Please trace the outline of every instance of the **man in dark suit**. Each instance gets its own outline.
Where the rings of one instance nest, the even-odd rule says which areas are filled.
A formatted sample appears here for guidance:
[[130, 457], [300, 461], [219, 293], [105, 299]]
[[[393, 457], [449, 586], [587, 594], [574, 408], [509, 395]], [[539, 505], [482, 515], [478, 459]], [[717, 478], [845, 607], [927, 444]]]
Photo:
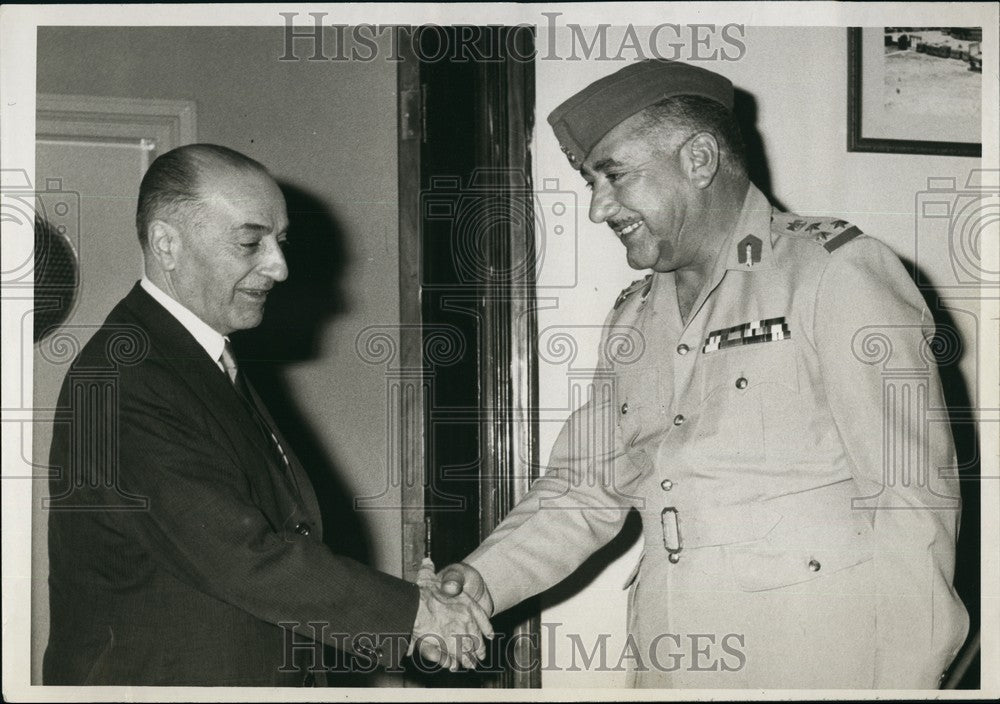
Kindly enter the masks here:
[[282, 252], [288, 224], [283, 194], [262, 165], [237, 152], [212, 145], [187, 145], [158, 157], [145, 175], [140, 190], [136, 222], [147, 274], [115, 308], [76, 359], [62, 387], [53, 437], [49, 530], [51, 627], [43, 674], [44, 684], [254, 685], [293, 686], [322, 681], [321, 643], [333, 645], [357, 667], [396, 666], [422, 635], [421, 654], [446, 666], [472, 665], [484, 647], [450, 637], [465, 631], [489, 634], [489, 621], [473, 601], [443, 598], [429, 582], [416, 586], [333, 553], [323, 542], [317, 499], [302, 467], [235, 362], [227, 334], [259, 325], [269, 289], [289, 275]]

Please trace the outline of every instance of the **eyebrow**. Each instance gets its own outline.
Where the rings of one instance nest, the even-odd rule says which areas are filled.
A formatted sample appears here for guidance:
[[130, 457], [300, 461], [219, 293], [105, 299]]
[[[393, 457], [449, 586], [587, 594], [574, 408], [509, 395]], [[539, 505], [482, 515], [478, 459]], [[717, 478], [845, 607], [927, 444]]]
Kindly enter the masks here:
[[[235, 233], [246, 231], [250, 231], [262, 236], [272, 232], [272, 227], [258, 223], [248, 222], [233, 227], [231, 231]], [[278, 236], [287, 235], [288, 229], [287, 227], [276, 234]]]
[[595, 171], [605, 172], [609, 169], [623, 166], [623, 163], [613, 158], [609, 157], [595, 162], [592, 168]]

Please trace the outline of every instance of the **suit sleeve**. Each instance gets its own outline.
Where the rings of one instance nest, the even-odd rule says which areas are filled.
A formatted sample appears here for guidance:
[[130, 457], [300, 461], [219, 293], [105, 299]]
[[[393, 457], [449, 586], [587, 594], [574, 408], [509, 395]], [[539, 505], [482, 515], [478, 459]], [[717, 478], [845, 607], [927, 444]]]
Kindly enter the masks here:
[[880, 242], [863, 236], [832, 254], [818, 287], [814, 323], [814, 337], [826, 394], [860, 494], [853, 509], [870, 511], [873, 530], [877, 644], [875, 670], [875, 688], [920, 689], [937, 688], [940, 676], [961, 645], [967, 631], [968, 617], [952, 586], [960, 504], [954, 446], [933, 353], [928, 343], [934, 324], [921, 296], [896, 256]]
[[609, 385], [594, 381], [592, 397], [565, 421], [551, 453], [547, 471], [482, 544], [465, 559], [481, 573], [499, 612], [551, 587], [573, 572], [586, 558], [617, 535], [632, 504], [630, 497], [641, 473], [627, 458], [613, 408], [612, 392]]
[[256, 503], [246, 474], [211, 436], [212, 428], [195, 414], [180, 415], [176, 405], [161, 400], [168, 381], [158, 386], [148, 375], [140, 383], [148, 393], [123, 393], [119, 415], [121, 488], [149, 499], [148, 511], [123, 513], [123, 520], [131, 521], [140, 542], [177, 579], [272, 624], [291, 624], [301, 636], [325, 642], [389, 666], [396, 664], [404, 651], [415, 619], [418, 599], [416, 586], [334, 553], [320, 541], [271, 524]]

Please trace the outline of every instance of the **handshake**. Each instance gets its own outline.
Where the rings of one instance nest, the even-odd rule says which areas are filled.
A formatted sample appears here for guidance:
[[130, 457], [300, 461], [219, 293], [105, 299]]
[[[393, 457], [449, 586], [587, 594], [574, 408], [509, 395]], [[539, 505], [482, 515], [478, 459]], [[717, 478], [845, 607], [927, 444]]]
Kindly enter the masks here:
[[433, 562], [428, 558], [424, 558], [416, 580], [421, 594], [408, 653], [409, 656], [417, 649], [422, 657], [454, 672], [460, 667], [473, 668], [486, 656], [486, 639], [493, 639], [494, 633], [490, 621], [494, 606], [489, 592], [478, 571], [463, 563], [456, 563], [435, 574]]

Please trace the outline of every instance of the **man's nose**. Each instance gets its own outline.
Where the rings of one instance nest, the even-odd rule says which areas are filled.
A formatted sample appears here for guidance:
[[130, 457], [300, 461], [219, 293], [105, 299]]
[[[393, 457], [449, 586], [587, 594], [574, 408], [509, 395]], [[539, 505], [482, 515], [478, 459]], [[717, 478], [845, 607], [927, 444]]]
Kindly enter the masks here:
[[280, 244], [275, 242], [269, 246], [261, 272], [276, 282], [281, 282], [287, 279], [288, 275], [288, 267]]
[[619, 207], [612, 194], [612, 190], [608, 184], [599, 181], [594, 183], [591, 198], [589, 213], [590, 220], [596, 224], [605, 222], [618, 211]]

